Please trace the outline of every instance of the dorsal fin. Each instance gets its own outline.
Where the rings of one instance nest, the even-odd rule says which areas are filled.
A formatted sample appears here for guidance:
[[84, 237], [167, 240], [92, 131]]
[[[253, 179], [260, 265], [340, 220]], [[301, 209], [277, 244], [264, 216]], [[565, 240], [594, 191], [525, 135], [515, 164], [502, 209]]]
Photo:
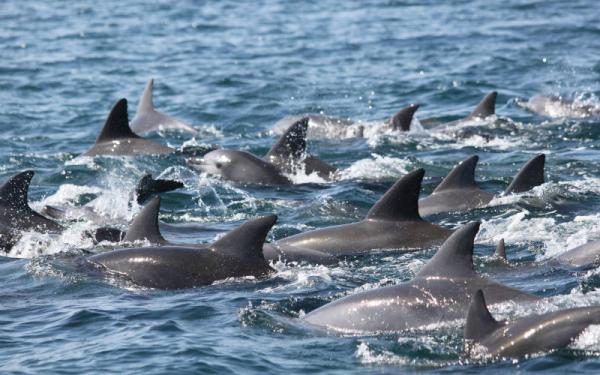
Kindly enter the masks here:
[[477, 155], [473, 155], [462, 161], [451, 170], [450, 172], [436, 188], [433, 193], [446, 190], [473, 188], [477, 187], [475, 180], [475, 171], [479, 158]]
[[136, 187], [135, 192], [137, 196], [137, 200], [138, 204], [142, 204], [144, 202], [153, 195], [162, 193], [181, 188], [185, 185], [179, 181], [160, 179], [154, 179], [151, 174], [146, 174], [141, 179]]
[[137, 108], [137, 114], [139, 115], [145, 113], [150, 112], [154, 110], [153, 99], [153, 79], [150, 79], [147, 83]]
[[277, 220], [277, 215], [270, 215], [248, 221], [240, 226], [232, 230], [211, 245], [211, 248], [215, 251], [232, 256], [242, 258], [246, 260], [265, 260], [263, 253], [263, 245], [267, 235]]
[[488, 310], [482, 290], [478, 290], [473, 296], [467, 313], [464, 331], [464, 339], [467, 340], [480, 341], [502, 325], [501, 323], [495, 320]]
[[485, 118], [491, 115], [495, 115], [495, 108], [497, 96], [497, 91], [492, 91], [485, 96], [471, 113], [468, 117], [469, 119], [476, 118]]
[[522, 167], [504, 193], [505, 194], [524, 192], [544, 183], [544, 176], [545, 154], [539, 154], [529, 161]]
[[297, 162], [304, 155], [306, 148], [306, 137], [309, 119], [308, 117], [304, 117], [290, 126], [287, 130], [265, 156], [265, 159], [274, 164], [280, 166], [287, 166], [291, 163]]
[[494, 255], [495, 257], [504, 261], [508, 261], [507, 260], [505, 249], [505, 242], [503, 238], [498, 242]]
[[123, 240], [126, 242], [133, 242], [146, 240], [153, 244], [163, 244], [167, 242], [160, 233], [158, 216], [160, 208], [160, 197], [155, 197], [139, 212], [129, 227]]
[[390, 125], [393, 130], [409, 131], [411, 123], [413, 119], [414, 114], [420, 106], [417, 104], [412, 104], [397, 112], [395, 115], [393, 115], [389, 121]]
[[422, 181], [425, 171], [420, 168], [409, 173], [398, 180], [373, 206], [367, 214], [366, 219], [404, 221], [422, 220], [419, 214], [418, 205], [418, 200]]
[[442, 245], [436, 253], [420, 271], [416, 277], [439, 276], [455, 276], [472, 275], [474, 272], [473, 259], [474, 239], [479, 229], [480, 222], [470, 222], [457, 229]]
[[0, 188], [0, 205], [14, 209], [31, 210], [28, 204], [28, 194], [29, 188], [34, 172], [30, 170], [25, 171], [15, 175], [5, 182]]
[[129, 126], [127, 107], [127, 100], [123, 98], [116, 103], [109, 114], [98, 138], [97, 137], [96, 143], [125, 138], [139, 138], [131, 129]]

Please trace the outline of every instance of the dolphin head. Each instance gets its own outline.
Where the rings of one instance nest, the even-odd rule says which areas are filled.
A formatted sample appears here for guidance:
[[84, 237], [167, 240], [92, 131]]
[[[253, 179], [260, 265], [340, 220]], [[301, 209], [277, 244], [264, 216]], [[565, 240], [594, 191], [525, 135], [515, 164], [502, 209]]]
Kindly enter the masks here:
[[244, 183], [267, 184], [285, 184], [290, 182], [280, 172], [275, 166], [269, 163], [264, 160], [244, 151], [222, 149], [209, 152], [201, 159], [193, 161], [193, 166], [200, 171], [208, 174], [220, 176], [225, 179]]
[[239, 158], [238, 152], [231, 150], [216, 150], [208, 153], [195, 165], [203, 172], [213, 175], [219, 175], [226, 177], [231, 174], [234, 173], [237, 166], [235, 161]]

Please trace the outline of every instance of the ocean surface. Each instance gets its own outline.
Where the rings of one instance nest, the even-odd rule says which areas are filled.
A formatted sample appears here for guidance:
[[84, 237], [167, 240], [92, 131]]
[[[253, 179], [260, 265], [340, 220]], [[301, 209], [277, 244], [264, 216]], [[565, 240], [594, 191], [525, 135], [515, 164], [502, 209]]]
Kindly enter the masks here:
[[[0, 262], [0, 373], [92, 374], [239, 373], [256, 374], [450, 372], [531, 371], [597, 373], [600, 369], [600, 327], [591, 327], [568, 349], [515, 362], [474, 363], [462, 354], [462, 322], [382, 336], [348, 336], [315, 330], [298, 319], [305, 313], [347, 294], [409, 280], [437, 249], [406, 254], [390, 251], [354, 258], [332, 266], [274, 264], [277, 272], [263, 281], [249, 278], [226, 280], [207, 287], [167, 292], [138, 288], [81, 274], [60, 260], [65, 256], [102, 252], [80, 233], [104, 224], [124, 229], [140, 208], [129, 193], [144, 172], [185, 182], [185, 188], [163, 195], [161, 218], [163, 235], [173, 242], [208, 242], [250, 218], [271, 213], [280, 215], [269, 240], [320, 227], [359, 220], [397, 178], [419, 166], [427, 170], [422, 196], [428, 195], [455, 164], [473, 154], [481, 156], [476, 175], [482, 189], [500, 194], [523, 163], [538, 153], [547, 154], [546, 183], [530, 192], [495, 200], [491, 206], [464, 213], [440, 214], [431, 220], [452, 229], [474, 219], [483, 221], [475, 249], [477, 270], [489, 277], [548, 299], [527, 310], [510, 303], [494, 306], [495, 317], [510, 318], [572, 306], [600, 305], [600, 272], [595, 269], [577, 272], [544, 266], [544, 261], [573, 247], [600, 238], [600, 119], [547, 118], [529, 112], [516, 104], [537, 94], [560, 95], [597, 108], [600, 104], [600, 7], [596, 1], [300, 1], [88, 1], [53, 2], [27, 0], [0, 2], [0, 182], [27, 168], [36, 171], [30, 191], [31, 206], [40, 211], [46, 204], [78, 208], [90, 202], [103, 221], [93, 223], [82, 214], [64, 222], [70, 228], [59, 237], [28, 232]], [[277, 139], [268, 131], [281, 117], [308, 112], [347, 117], [376, 125], [407, 104], [421, 103], [415, 123], [429, 118], [441, 123], [465, 117], [488, 91], [498, 90], [497, 116], [450, 133], [436, 133], [421, 128], [402, 134], [373, 135], [366, 138], [310, 140], [308, 150], [342, 170], [336, 180], [328, 183], [313, 176], [293, 175], [294, 186], [276, 188], [238, 185], [192, 171], [182, 156], [127, 158], [78, 156], [90, 148], [115, 101], [125, 96], [130, 102], [130, 120], [148, 79], [155, 79], [154, 102], [158, 109], [196, 127], [198, 134], [159, 130], [148, 138], [176, 148], [221, 146], [264, 154]], [[500, 265], [490, 256], [499, 240], [505, 238], [510, 266]]]

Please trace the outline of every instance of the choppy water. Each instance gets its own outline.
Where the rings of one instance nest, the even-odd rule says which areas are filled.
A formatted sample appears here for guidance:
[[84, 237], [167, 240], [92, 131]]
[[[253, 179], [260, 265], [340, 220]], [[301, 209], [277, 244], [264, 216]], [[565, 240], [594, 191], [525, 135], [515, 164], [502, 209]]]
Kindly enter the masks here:
[[[600, 304], [598, 270], [576, 273], [541, 267], [500, 267], [489, 258], [498, 239], [506, 238], [509, 258], [517, 262], [538, 262], [600, 236], [600, 124], [597, 119], [547, 119], [524, 111], [515, 100], [539, 94], [561, 94], [597, 106], [600, 93], [600, 8], [595, 1], [548, 2], [544, 1], [408, 2], [387, 1], [217, 2], [74, 1], [62, 3], [28, 0], [0, 3], [0, 181], [26, 168], [37, 171], [29, 198], [36, 209], [48, 204], [79, 206], [97, 197], [94, 206], [110, 225], [124, 227], [140, 207], [131, 203], [129, 192], [143, 172], [183, 180], [187, 188], [164, 195], [162, 217], [165, 237], [177, 242], [208, 241], [250, 217], [275, 212], [281, 218], [269, 238], [274, 239], [316, 227], [358, 220], [397, 177], [419, 166], [427, 169], [424, 195], [459, 161], [472, 153], [481, 156], [477, 176], [485, 190], [501, 192], [522, 163], [538, 152], [547, 153], [547, 183], [531, 192], [491, 207], [462, 214], [440, 215], [434, 220], [452, 228], [471, 220], [483, 220], [476, 248], [478, 268], [487, 276], [550, 299], [536, 307], [541, 312], [567, 306]], [[267, 280], [229, 280], [213, 286], [172, 293], [125, 288], [78, 274], [51, 257], [60, 252], [100, 251], [78, 233], [97, 225], [81, 219], [59, 238], [32, 233], [25, 236], [9, 255], [26, 259], [0, 258], [0, 365], [2, 373], [182, 373], [373, 373], [421, 370], [502, 371], [509, 369], [597, 372], [600, 365], [600, 330], [590, 328], [571, 349], [516, 363], [470, 364], [461, 356], [462, 336], [459, 324], [381, 337], [343, 337], [319, 332], [303, 325], [296, 317], [333, 299], [360, 290], [408, 280], [435, 250], [411, 254], [379, 254], [331, 266], [276, 266], [278, 273]], [[308, 149], [343, 170], [341, 180], [331, 183], [307, 183], [278, 189], [238, 186], [191, 171], [180, 157], [126, 159], [116, 158], [76, 158], [89, 148], [113, 103], [122, 96], [131, 99], [130, 118], [148, 78], [154, 77], [156, 108], [194, 125], [200, 134], [162, 132], [150, 138], [175, 147], [216, 144], [263, 154], [275, 140], [267, 132], [278, 119], [296, 113], [317, 112], [377, 122], [412, 101], [423, 104], [416, 117], [452, 120], [465, 116], [487, 91], [498, 90], [497, 121], [479, 122], [457, 136], [422, 132], [366, 139], [311, 141]], [[530, 313], [509, 304], [494, 312], [502, 318]], [[296, 175], [296, 182], [313, 181]]]

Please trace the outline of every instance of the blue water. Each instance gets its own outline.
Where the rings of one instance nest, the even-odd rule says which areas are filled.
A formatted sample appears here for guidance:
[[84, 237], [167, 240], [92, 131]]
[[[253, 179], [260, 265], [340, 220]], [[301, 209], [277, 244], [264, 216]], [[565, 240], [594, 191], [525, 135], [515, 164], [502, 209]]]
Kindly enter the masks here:
[[[269, 239], [327, 225], [357, 221], [398, 177], [417, 167], [426, 168], [425, 195], [457, 162], [474, 153], [481, 157], [476, 177], [487, 191], [501, 192], [522, 163], [541, 151], [547, 154], [547, 183], [527, 194], [484, 209], [433, 218], [451, 229], [470, 220], [483, 220], [476, 248], [478, 269], [490, 277], [549, 299], [538, 307], [539, 312], [568, 306], [600, 304], [600, 279], [596, 270], [579, 273], [534, 266], [569, 248], [600, 237], [600, 124], [597, 119], [549, 119], [524, 111], [515, 100], [539, 94], [559, 94], [597, 105], [600, 94], [600, 6], [593, 0], [562, 2], [532, 1], [407, 1], [203, 2], [91, 1], [53, 2], [26, 0], [0, 3], [0, 182], [25, 169], [36, 170], [29, 198], [36, 210], [47, 204], [76, 207], [92, 201], [108, 225], [124, 228], [140, 207], [131, 202], [129, 192], [144, 172], [185, 181], [186, 188], [164, 195], [161, 218], [165, 237], [178, 242], [210, 241], [249, 218], [275, 212], [280, 218]], [[0, 258], [0, 373], [17, 373], [367, 373], [538, 370], [596, 373], [600, 367], [600, 330], [591, 329], [573, 348], [514, 363], [471, 364], [463, 355], [460, 324], [383, 336], [347, 337], [313, 330], [296, 318], [338, 297], [361, 290], [404, 281], [412, 277], [436, 249], [410, 254], [386, 253], [355, 259], [331, 267], [276, 265], [277, 273], [266, 280], [236, 279], [201, 288], [174, 292], [148, 291], [82, 275], [60, 262], [56, 254], [102, 252], [79, 234], [100, 224], [82, 219], [69, 221], [70, 230], [57, 238], [33, 233], [25, 235], [7, 257]], [[460, 133], [441, 136], [421, 132], [365, 139], [310, 141], [309, 150], [342, 170], [342, 177], [333, 183], [305, 183], [281, 189], [239, 186], [191, 171], [180, 156], [157, 158], [78, 158], [93, 142], [110, 108], [121, 96], [130, 99], [130, 119], [146, 82], [154, 77], [156, 108], [194, 125], [200, 133], [158, 132], [149, 138], [173, 147], [218, 145], [264, 154], [275, 141], [268, 131], [280, 117], [312, 111], [377, 123], [408, 103], [422, 103], [417, 118], [447, 121], [465, 117], [486, 92], [498, 90], [497, 120], [473, 126]], [[498, 239], [506, 238], [509, 256], [518, 266], [501, 267], [489, 257]], [[498, 317], [514, 317], [531, 313], [509, 304], [495, 312]]]

